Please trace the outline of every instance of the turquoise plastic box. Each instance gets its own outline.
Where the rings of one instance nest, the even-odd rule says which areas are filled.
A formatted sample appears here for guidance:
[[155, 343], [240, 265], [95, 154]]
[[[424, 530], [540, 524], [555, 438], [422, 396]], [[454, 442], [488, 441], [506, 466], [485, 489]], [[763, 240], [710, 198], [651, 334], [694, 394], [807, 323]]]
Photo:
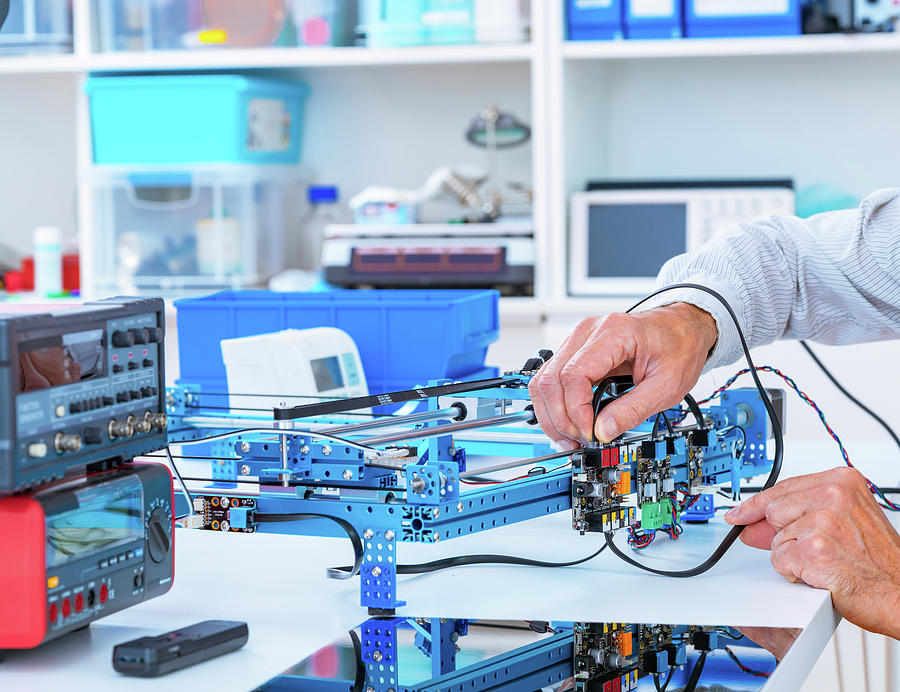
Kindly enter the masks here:
[[93, 159], [96, 164], [161, 164], [219, 162], [261, 164], [296, 164], [300, 160], [303, 108], [309, 87], [297, 82], [230, 75], [184, 75], [150, 76], [92, 76], [85, 85], [90, 101]]

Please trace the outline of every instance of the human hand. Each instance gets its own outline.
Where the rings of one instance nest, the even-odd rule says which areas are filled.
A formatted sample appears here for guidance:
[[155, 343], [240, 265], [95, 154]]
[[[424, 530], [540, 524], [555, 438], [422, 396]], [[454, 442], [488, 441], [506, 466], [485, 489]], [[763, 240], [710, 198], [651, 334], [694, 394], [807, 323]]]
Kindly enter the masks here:
[[768, 651], [774, 656], [777, 662], [781, 661], [802, 631], [800, 628], [768, 627], [736, 627], [741, 634]]
[[[539, 424], [546, 434], [565, 449], [571, 449], [593, 439], [592, 429], [600, 441], [607, 442], [658, 412], [679, 404], [697, 381], [710, 351], [718, 337], [714, 319], [706, 311], [686, 303], [676, 303], [670, 305], [631, 314], [611, 314], [601, 318], [593, 317], [583, 319], [552, 358], [540, 370], [528, 386]], [[634, 388], [605, 408], [595, 427], [591, 405], [594, 386], [608, 376], [630, 374], [636, 384]]]
[[843, 467], [823, 472], [787, 479], [754, 496], [725, 515], [727, 523], [745, 526], [740, 538], [749, 546], [772, 550], [771, 563], [777, 572], [792, 582], [800, 581], [830, 591], [835, 609], [845, 618], [867, 630], [900, 638], [900, 538], [871, 494], [863, 476], [854, 469]]

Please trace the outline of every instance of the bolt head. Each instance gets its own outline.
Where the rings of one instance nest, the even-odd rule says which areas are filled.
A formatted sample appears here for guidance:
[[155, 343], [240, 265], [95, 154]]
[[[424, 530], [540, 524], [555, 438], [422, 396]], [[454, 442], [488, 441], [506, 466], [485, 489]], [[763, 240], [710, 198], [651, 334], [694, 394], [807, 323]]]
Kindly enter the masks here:
[[249, 442], [245, 441], [241, 443], [241, 452], [246, 453], [250, 451], [250, 446]]
[[372, 686], [368, 686], [365, 688], [365, 692], [376, 692], [374, 687]]
[[372, 652], [372, 657], [374, 661], [379, 662], [384, 659], [383, 658], [383, 654], [380, 650], [376, 650]]
[[438, 542], [440, 539], [440, 534], [437, 532], [433, 532], [432, 537], [434, 542]]
[[342, 474], [343, 479], [346, 480], [350, 480], [353, 478], [353, 474], [351, 470], [349, 469], [345, 469]]
[[453, 632], [450, 636], [451, 641], [455, 642], [459, 639], [459, 635], [457, 632]]
[[332, 449], [330, 445], [323, 445], [322, 450], [322, 454], [325, 456], [330, 456], [332, 453]]
[[302, 455], [306, 455], [310, 453], [310, 449], [309, 445], [303, 444], [299, 449], [299, 450]]
[[437, 507], [436, 506], [433, 510], [433, 517], [435, 518], [439, 517], [440, 513], [440, 509]]
[[245, 464], [241, 466], [240, 471], [241, 475], [247, 476], [250, 475], [250, 466]]
[[377, 577], [381, 576], [382, 572], [382, 570], [380, 566], [377, 565], [372, 568], [372, 572], [373, 576]]
[[392, 530], [387, 530], [385, 533], [385, 539], [389, 541], [390, 541], [394, 540], [395, 534]]
[[363, 538], [367, 540], [369, 540], [373, 537], [374, 533], [371, 529], [366, 529], [363, 534]]
[[457, 510], [458, 512], [462, 512], [464, 508], [463, 502], [459, 501], [457, 505]]

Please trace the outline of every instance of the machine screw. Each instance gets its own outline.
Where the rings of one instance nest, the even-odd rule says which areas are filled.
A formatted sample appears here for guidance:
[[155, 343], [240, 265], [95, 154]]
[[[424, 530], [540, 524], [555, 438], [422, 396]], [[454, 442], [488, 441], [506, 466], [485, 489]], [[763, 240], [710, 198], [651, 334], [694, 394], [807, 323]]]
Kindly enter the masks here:
[[175, 398], [173, 394], [171, 393], [167, 393], [165, 399], [167, 406], [174, 406], [175, 402]]
[[447, 451], [450, 456], [452, 456], [456, 454], [457, 450], [455, 446], [450, 446]]
[[436, 506], [433, 510], [433, 518], [435, 518], [439, 517], [440, 513], [440, 509], [437, 507]]
[[385, 539], [389, 541], [395, 540], [394, 539], [395, 535], [393, 531], [388, 529], [385, 533]]
[[457, 632], [453, 632], [450, 636], [451, 641], [455, 642], [459, 640], [459, 635]]
[[306, 455], [310, 453], [310, 449], [309, 445], [303, 444], [299, 449], [299, 450], [302, 455]]
[[373, 531], [370, 529], [366, 529], [363, 534], [363, 538], [366, 540], [370, 540], [374, 535]]
[[229, 530], [230, 526], [228, 521], [227, 520], [223, 520], [220, 525], [220, 530], [224, 532], [230, 531]]
[[375, 662], [379, 662], [383, 660], [383, 655], [380, 650], [376, 650], [372, 652], [372, 657]]
[[377, 577], [381, 576], [382, 572], [382, 571], [381, 567], [376, 565], [372, 569], [372, 575], [376, 577]]
[[332, 449], [330, 445], [323, 445], [322, 448], [322, 454], [325, 456], [330, 456], [332, 453]]
[[440, 534], [437, 532], [433, 532], [432, 537], [434, 542], [438, 542], [440, 539]]
[[250, 450], [250, 446], [249, 442], [245, 441], [241, 443], [241, 451], [244, 453], [248, 453]]
[[462, 512], [464, 508], [463, 502], [459, 501], [457, 505], [457, 510], [458, 512]]
[[376, 692], [374, 687], [372, 686], [368, 686], [365, 688], [365, 692]]
[[250, 475], [250, 466], [245, 464], [240, 467], [240, 471], [241, 475], [247, 476]]
[[353, 474], [351, 470], [349, 469], [345, 469], [342, 474], [343, 479], [346, 480], [350, 480], [353, 478]]
[[410, 481], [410, 486], [414, 493], [419, 494], [425, 489], [426, 485], [425, 481], [422, 478], [416, 477]]

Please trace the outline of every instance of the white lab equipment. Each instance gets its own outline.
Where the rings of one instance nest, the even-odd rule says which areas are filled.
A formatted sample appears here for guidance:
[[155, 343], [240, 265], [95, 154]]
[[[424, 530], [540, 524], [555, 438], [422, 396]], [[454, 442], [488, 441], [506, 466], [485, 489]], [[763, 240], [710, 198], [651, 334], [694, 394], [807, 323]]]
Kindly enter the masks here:
[[43, 226], [34, 229], [33, 241], [34, 255], [34, 285], [35, 291], [38, 295], [59, 294], [62, 290], [62, 260], [61, 237], [60, 229], [55, 227]]
[[229, 393], [229, 406], [235, 409], [263, 409], [281, 405], [290, 406], [313, 403], [318, 400], [326, 400], [369, 395], [367, 384], [358, 350], [352, 338], [341, 329], [330, 327], [317, 327], [303, 330], [294, 329], [222, 340], [221, 346]]

